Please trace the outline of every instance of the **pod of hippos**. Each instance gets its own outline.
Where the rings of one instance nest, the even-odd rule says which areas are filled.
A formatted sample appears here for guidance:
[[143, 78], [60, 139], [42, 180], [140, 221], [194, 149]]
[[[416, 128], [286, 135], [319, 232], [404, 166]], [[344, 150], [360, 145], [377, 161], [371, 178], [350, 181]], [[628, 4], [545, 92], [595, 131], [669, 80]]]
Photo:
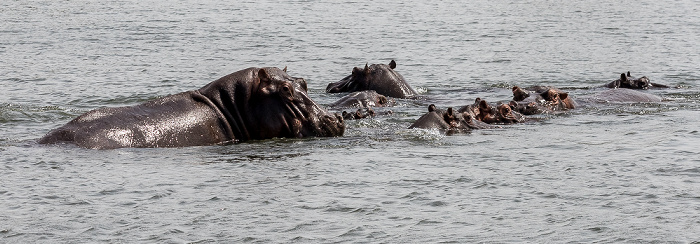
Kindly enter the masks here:
[[[293, 138], [342, 136], [345, 129], [344, 120], [365, 118], [392, 113], [388, 111], [376, 114], [372, 107], [390, 107], [396, 104], [396, 99], [417, 99], [418, 94], [395, 69], [397, 65], [393, 59], [389, 64], [366, 64], [364, 68], [353, 67], [351, 74], [337, 82], [328, 84], [326, 93], [349, 93], [328, 106], [332, 109], [358, 109], [350, 112], [331, 113], [309, 98], [306, 81], [302, 78], [289, 76], [286, 69], [270, 67], [244, 69], [218, 79], [197, 90], [188, 91], [156, 99], [132, 106], [96, 109], [81, 115], [64, 125], [52, 130], [37, 142], [41, 144], [52, 144], [67, 143], [90, 149], [109, 149], [127, 147], [179, 147], [224, 144], [281, 137]], [[448, 134], [466, 132], [475, 129], [497, 128], [501, 125], [524, 122], [528, 115], [559, 112], [576, 108], [577, 104], [567, 93], [553, 87], [542, 86], [523, 88], [514, 86], [512, 100], [494, 105], [481, 98], [476, 98], [474, 103], [455, 109], [451, 107], [442, 109], [430, 104], [427, 112], [408, 128], [437, 129]], [[662, 98], [631, 89], [669, 88], [664, 85], [653, 83], [646, 77], [634, 78], [628, 73], [621, 73], [621, 78], [603, 86], [612, 89], [602, 92], [595, 99], [623, 102], [659, 102]]]

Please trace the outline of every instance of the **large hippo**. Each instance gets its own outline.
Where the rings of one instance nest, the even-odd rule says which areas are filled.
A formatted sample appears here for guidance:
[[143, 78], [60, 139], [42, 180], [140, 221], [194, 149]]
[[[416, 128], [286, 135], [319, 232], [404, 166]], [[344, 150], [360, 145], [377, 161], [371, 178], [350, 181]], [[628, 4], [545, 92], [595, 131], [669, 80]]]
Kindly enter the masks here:
[[394, 106], [396, 103], [394, 99], [380, 94], [373, 90], [365, 90], [351, 93], [341, 98], [337, 101], [329, 105], [330, 107], [335, 108], [360, 108], [383, 107], [387, 107]]
[[577, 106], [576, 103], [569, 94], [553, 87], [543, 86], [537, 86], [524, 89], [517, 86], [512, 87], [513, 97], [511, 104], [511, 107], [522, 114], [529, 115], [562, 111], [573, 109]]
[[652, 83], [646, 76], [641, 76], [643, 77], [637, 79], [631, 76], [629, 71], [626, 74], [621, 72], [620, 78], [605, 85], [605, 87], [612, 88], [618, 88], [639, 89], [662, 88], [669, 88], [668, 86], [656, 83]]
[[330, 93], [351, 92], [367, 90], [373, 90], [380, 94], [391, 97], [400, 98], [414, 98], [418, 95], [416, 91], [407, 84], [405, 80], [401, 75], [394, 71], [396, 67], [396, 63], [393, 59], [388, 65], [384, 64], [377, 64], [367, 65], [362, 69], [355, 67], [350, 75], [337, 82], [328, 84], [326, 91]]
[[498, 126], [491, 125], [476, 119], [468, 112], [461, 113], [456, 111], [451, 107], [446, 110], [439, 109], [432, 103], [428, 108], [428, 112], [422, 116], [411, 125], [409, 129], [417, 128], [426, 129], [437, 129], [446, 132], [446, 134], [450, 134], [467, 132], [473, 129], [481, 129], [498, 128]]
[[307, 88], [305, 79], [288, 76], [286, 69], [269, 68], [249, 68], [230, 74], [208, 84], [200, 89], [176, 94], [153, 100], [134, 106], [96, 109], [79, 116], [65, 125], [51, 131], [38, 142], [43, 144], [64, 142], [76, 144], [81, 147], [96, 149], [106, 149], [126, 147], [178, 147], [220, 144], [278, 137], [342, 136], [345, 127], [342, 117], [337, 114], [331, 114], [319, 106], [307, 96]]

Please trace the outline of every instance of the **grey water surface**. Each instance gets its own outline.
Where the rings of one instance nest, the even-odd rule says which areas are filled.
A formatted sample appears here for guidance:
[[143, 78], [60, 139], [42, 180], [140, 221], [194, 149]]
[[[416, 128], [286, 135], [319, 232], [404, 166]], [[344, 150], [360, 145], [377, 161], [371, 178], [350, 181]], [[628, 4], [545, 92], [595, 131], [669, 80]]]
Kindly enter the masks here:
[[[277, 1], [79, 1], [0, 1], [0, 243], [289, 243], [691, 243], [700, 241], [700, 14], [700, 2], [691, 0], [591, 1], [501, 0], [479, 1], [341, 1], [319, 0]], [[325, 94], [325, 87], [368, 63], [387, 63], [397, 61], [397, 69], [424, 98], [417, 100], [400, 100], [392, 115], [348, 122], [343, 138], [274, 139], [229, 145], [181, 148], [90, 150], [67, 145], [37, 145], [36, 139], [83, 113], [96, 108], [134, 105], [161, 96], [199, 88], [222, 76], [248, 67], [287, 66], [290, 75], [307, 79], [310, 96], [320, 104], [330, 104], [343, 94]], [[580, 108], [561, 114], [540, 116], [533, 122], [451, 136], [433, 130], [407, 129], [433, 103], [441, 107], [467, 105], [478, 97], [495, 102], [509, 99], [511, 86], [551, 85], [567, 91], [576, 100], [602, 91], [598, 87], [628, 71], [674, 88], [648, 91], [666, 99], [660, 103], [582, 103]]]

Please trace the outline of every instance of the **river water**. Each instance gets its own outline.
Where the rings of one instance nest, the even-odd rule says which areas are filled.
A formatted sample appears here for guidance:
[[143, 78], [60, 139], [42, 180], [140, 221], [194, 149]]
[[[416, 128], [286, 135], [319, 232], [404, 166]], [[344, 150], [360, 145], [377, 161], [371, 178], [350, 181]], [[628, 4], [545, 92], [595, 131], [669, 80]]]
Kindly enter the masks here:
[[[7, 1], [0, 3], [0, 240], [4, 243], [207, 243], [212, 242], [301, 243], [688, 243], [700, 241], [700, 161], [698, 155], [700, 116], [700, 2], [690, 0], [556, 1], [334, 1], [324, 0], [225, 2], [204, 0], [160, 1]], [[310, 96], [320, 104], [330, 104], [343, 94], [325, 94], [325, 87], [368, 63], [389, 63], [393, 58], [398, 64], [397, 70], [425, 99], [398, 101], [392, 115], [348, 122], [343, 138], [274, 139], [222, 146], [158, 149], [89, 150], [70, 146], [36, 145], [37, 138], [83, 113], [96, 108], [133, 105], [162, 96], [198, 88], [229, 73], [249, 67], [288, 67], [290, 75], [307, 79]], [[589, 103], [564, 114], [539, 116], [535, 122], [450, 136], [431, 130], [405, 129], [434, 103], [440, 107], [467, 105], [478, 96], [489, 101], [509, 100], [511, 86], [547, 85], [560, 87], [576, 99], [602, 91], [598, 87], [628, 71], [675, 88], [646, 91], [666, 98], [663, 103]]]

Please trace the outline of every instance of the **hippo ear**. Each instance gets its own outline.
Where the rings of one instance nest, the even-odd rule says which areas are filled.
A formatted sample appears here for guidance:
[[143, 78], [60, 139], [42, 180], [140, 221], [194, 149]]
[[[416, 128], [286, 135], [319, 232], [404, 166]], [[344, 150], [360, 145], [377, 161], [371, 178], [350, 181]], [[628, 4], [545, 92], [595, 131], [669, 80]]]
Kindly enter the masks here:
[[479, 108], [484, 108], [482, 109], [488, 108], [488, 105], [486, 101], [484, 100], [480, 100], [479, 103]]
[[366, 63], [364, 70], [365, 73], [370, 73], [368, 65], [368, 63]]
[[270, 78], [265, 69], [261, 68], [258, 72], [258, 77], [260, 82], [260, 86], [262, 87], [266, 87], [270, 82]]
[[265, 69], [261, 68], [260, 70], [259, 68], [258, 74], [258, 78], [262, 80], [264, 79], [265, 80], [269, 80], [269, 77]]
[[285, 66], [283, 70], [283, 72], [287, 73], [287, 66]]
[[553, 99], [551, 95], [550, 90], [549, 90], [542, 92], [540, 95], [544, 100], [548, 101], [552, 101], [552, 99]]
[[630, 71], [627, 72], [627, 77], [628, 77], [632, 76], [630, 75]]
[[621, 73], [620, 80], [622, 81], [626, 81], [627, 79], [627, 75], [626, 77], [625, 73]]
[[568, 97], [568, 93], [560, 93], [558, 94], [560, 99], [563, 100], [564, 100]]
[[389, 65], [392, 70], [396, 68], [396, 62], [394, 60], [390, 60], [392, 61], [389, 63]]
[[435, 105], [434, 104], [430, 104], [428, 107], [428, 112], [432, 112], [436, 110], [437, 109]]

